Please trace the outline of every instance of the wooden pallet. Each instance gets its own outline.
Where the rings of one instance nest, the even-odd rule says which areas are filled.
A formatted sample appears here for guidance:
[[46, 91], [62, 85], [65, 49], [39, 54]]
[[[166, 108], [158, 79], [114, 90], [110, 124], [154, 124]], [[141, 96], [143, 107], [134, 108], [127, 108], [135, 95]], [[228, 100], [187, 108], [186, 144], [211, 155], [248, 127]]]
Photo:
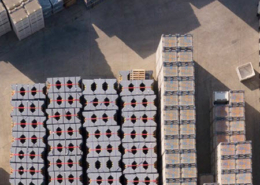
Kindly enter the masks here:
[[132, 71], [131, 69], [130, 76], [130, 80], [145, 80], [145, 69], [133, 69]]

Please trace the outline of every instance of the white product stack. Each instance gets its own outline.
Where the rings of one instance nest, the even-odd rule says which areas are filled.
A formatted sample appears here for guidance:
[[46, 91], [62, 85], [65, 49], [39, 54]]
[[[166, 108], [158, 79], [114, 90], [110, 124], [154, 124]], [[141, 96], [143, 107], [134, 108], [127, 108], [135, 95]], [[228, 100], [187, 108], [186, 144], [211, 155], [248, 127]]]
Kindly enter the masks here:
[[19, 40], [21, 40], [41, 29], [44, 28], [44, 21], [43, 16], [42, 9], [40, 5], [37, 0], [3, 0], [3, 2], [9, 14], [10, 19], [13, 29], [17, 36]]
[[3, 35], [8, 32], [11, 31], [10, 21], [9, 21], [6, 9], [4, 7], [1, 1], [0, 2], [0, 36]]
[[44, 28], [44, 21], [42, 8], [38, 2], [37, 0], [33, 0], [25, 5], [24, 7], [28, 16], [30, 22], [31, 32], [34, 33], [38, 31], [43, 28]]
[[10, 13], [10, 17], [13, 29], [17, 36], [19, 40], [21, 40], [27, 37], [32, 34], [31, 30], [29, 18], [24, 8], [20, 8], [22, 9], [17, 10], [12, 13]]

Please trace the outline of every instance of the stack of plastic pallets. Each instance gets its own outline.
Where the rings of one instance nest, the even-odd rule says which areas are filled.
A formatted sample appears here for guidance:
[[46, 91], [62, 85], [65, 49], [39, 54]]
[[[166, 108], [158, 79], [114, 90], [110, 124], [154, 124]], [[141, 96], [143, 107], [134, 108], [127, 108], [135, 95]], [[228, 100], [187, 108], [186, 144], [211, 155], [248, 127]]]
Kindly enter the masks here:
[[38, 185], [44, 183], [44, 161], [46, 150], [45, 151], [46, 145], [44, 140], [46, 133], [45, 122], [46, 118], [44, 113], [46, 96], [45, 95], [45, 84], [36, 84], [32, 85], [12, 85], [12, 112], [11, 114], [13, 123], [12, 128], [13, 142], [11, 147], [10, 162], [11, 168], [10, 183], [13, 185]]
[[44, 21], [43, 16], [42, 9], [37, 0], [30, 0], [32, 1], [26, 0], [3, 0], [3, 2], [9, 14], [11, 22], [13, 29], [19, 40], [21, 40], [38, 31], [43, 28], [44, 28]]
[[82, 141], [81, 128], [82, 126], [79, 113], [82, 106], [80, 99], [82, 95], [81, 82], [81, 77], [63, 77], [61, 78], [48, 78], [46, 83], [49, 101], [48, 107], [46, 111], [48, 115], [47, 126], [49, 133], [48, 141], [49, 151], [47, 159], [48, 159], [48, 164], [49, 184], [52, 185], [62, 184], [71, 185], [78, 185], [83, 184], [83, 178], [82, 159], [83, 155], [82, 148]]
[[224, 142], [219, 144], [217, 148], [217, 159], [216, 157], [217, 169], [216, 178], [217, 180], [221, 185], [240, 184], [252, 185], [252, 151], [251, 142], [249, 141], [245, 141], [243, 142]]
[[122, 169], [120, 165], [121, 159], [120, 145], [121, 145], [120, 131], [121, 131], [120, 127], [117, 123], [118, 101], [117, 88], [117, 84], [116, 79], [96, 79], [92, 80], [83, 80], [83, 90], [84, 88], [83, 95], [84, 93], [83, 102], [84, 109], [82, 113], [84, 121], [83, 126], [86, 130], [86, 163], [87, 183], [93, 185], [99, 184], [106, 185], [117, 185], [121, 184]]
[[63, 11], [64, 6], [63, 8], [64, 3], [63, 0], [49, 0], [52, 6], [52, 13], [54, 14], [60, 12], [62, 9]]
[[211, 143], [212, 172], [215, 173], [216, 165], [215, 167], [216, 149], [220, 142], [242, 142], [246, 140], [245, 136], [246, 132], [245, 127], [245, 104], [244, 91], [234, 91], [230, 90], [232, 91], [226, 92], [229, 98], [229, 102], [226, 102], [222, 104], [213, 104], [213, 107], [211, 111]]
[[161, 41], [160, 41], [156, 55], [156, 75], [158, 80], [159, 92], [161, 123], [161, 137], [162, 145], [161, 149], [162, 165], [162, 184], [188, 184], [193, 185], [197, 184], [197, 173], [196, 150], [196, 126], [195, 93], [194, 70], [193, 53], [192, 48], [193, 44], [191, 35], [162, 35]]
[[52, 6], [49, 0], [38, 0], [40, 5], [41, 5], [43, 13], [44, 18], [47, 18], [51, 16], [52, 14]]
[[0, 36], [1, 36], [10, 31], [11, 31], [10, 21], [9, 20], [6, 9], [4, 7], [1, 1], [0, 2]]
[[123, 136], [122, 143], [124, 151], [123, 158], [124, 169], [123, 173], [125, 177], [127, 185], [135, 185], [148, 184], [153, 185], [158, 184], [157, 155], [157, 147], [156, 134], [157, 125], [155, 121], [157, 107], [156, 109], [155, 102], [156, 96], [152, 88], [154, 81], [152, 80], [122, 80], [120, 83], [120, 93], [122, 104], [122, 128]]

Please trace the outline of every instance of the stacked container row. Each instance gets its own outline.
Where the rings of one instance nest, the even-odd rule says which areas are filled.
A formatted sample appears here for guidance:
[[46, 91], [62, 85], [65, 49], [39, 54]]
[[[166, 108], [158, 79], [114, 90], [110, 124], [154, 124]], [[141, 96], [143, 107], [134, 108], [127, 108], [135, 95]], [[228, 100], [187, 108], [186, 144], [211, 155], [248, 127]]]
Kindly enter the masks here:
[[48, 139], [48, 149], [49, 151], [47, 159], [48, 159], [48, 180], [50, 185], [64, 184], [69, 185], [69, 184], [78, 185], [83, 184], [83, 165], [82, 161], [83, 153], [82, 148], [83, 150], [82, 141], [83, 143], [82, 134], [82, 126], [80, 116], [80, 110], [82, 107], [80, 100], [82, 95], [81, 82], [81, 77], [63, 77], [61, 78], [48, 78], [46, 83], [47, 89], [47, 94], [49, 102], [48, 107], [46, 111], [48, 115], [47, 126], [49, 134]]
[[192, 49], [193, 43], [191, 35], [162, 35], [156, 55], [156, 74], [158, 81], [160, 105], [161, 137], [162, 179], [162, 184], [197, 184], [196, 135], [196, 119], [195, 96], [195, 80], [194, 71], [195, 71], [193, 59], [193, 51]]
[[0, 0], [0, 36], [1, 36], [10, 31], [11, 31], [11, 27], [7, 12], [3, 5], [3, 4]]
[[44, 167], [46, 156], [46, 142], [45, 138], [46, 134], [45, 121], [46, 123], [45, 110], [45, 102], [46, 98], [45, 93], [45, 84], [23, 85], [18, 84], [16, 85], [12, 85], [12, 102], [11, 100], [12, 108], [11, 116], [12, 118], [12, 136], [13, 136], [11, 148], [10, 161], [11, 168], [10, 181], [11, 185], [34, 185], [43, 184], [46, 179], [44, 179], [45, 171]]
[[121, 153], [120, 149], [121, 143], [120, 132], [121, 134], [121, 129], [117, 122], [117, 118], [119, 109], [118, 106], [117, 83], [116, 79], [97, 79], [91, 80], [83, 79], [83, 100], [82, 98], [83, 106], [83, 112], [82, 112], [84, 121], [83, 126], [86, 131], [85, 135], [86, 143], [86, 167], [87, 183], [90, 184], [118, 185], [121, 184], [122, 169], [121, 168]]
[[[156, 97], [153, 90], [154, 80], [122, 80], [119, 87], [120, 91], [121, 101], [121, 117], [123, 137], [122, 141], [123, 149], [124, 147], [123, 162], [124, 168], [123, 173], [126, 180], [126, 184], [133, 185], [145, 184], [149, 184], [153, 185], [158, 183], [159, 178], [158, 174], [157, 151], [157, 140], [156, 138], [157, 132], [156, 113], [157, 109], [155, 105], [155, 101]], [[124, 72], [120, 72], [120, 74], [124, 74]]]
[[9, 15], [13, 29], [17, 36], [19, 40], [21, 40], [38, 31], [43, 28], [44, 28], [44, 21], [42, 9], [41, 5], [39, 4], [37, 0], [26, 1], [20, 0], [3, 0], [3, 2], [9, 14]]

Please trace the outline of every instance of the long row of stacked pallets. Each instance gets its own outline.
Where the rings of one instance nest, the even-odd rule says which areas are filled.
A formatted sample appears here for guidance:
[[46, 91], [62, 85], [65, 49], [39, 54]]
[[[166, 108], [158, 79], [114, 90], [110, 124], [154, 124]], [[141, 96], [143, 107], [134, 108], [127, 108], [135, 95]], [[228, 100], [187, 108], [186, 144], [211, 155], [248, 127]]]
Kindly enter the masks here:
[[232, 91], [218, 92], [214, 92], [211, 113], [211, 136], [212, 142], [211, 147], [212, 171], [215, 176], [215, 181], [221, 185], [238, 184], [243, 184], [252, 185], [252, 150], [251, 141], [247, 141], [245, 136], [246, 132], [245, 127], [245, 96], [244, 91], [238, 90], [230, 90]]
[[182, 184], [197, 185], [196, 140], [196, 125], [195, 92], [193, 50], [193, 43], [191, 35], [162, 35], [156, 55], [156, 74], [158, 81], [160, 106], [159, 115], [161, 115], [161, 144], [162, 172], [162, 184]]
[[[154, 90], [152, 90], [153, 80], [145, 80], [121, 81], [120, 89], [116, 79], [101, 79], [89, 80], [78, 77], [61, 77], [59, 78], [48, 78], [46, 84], [24, 85], [13, 85], [12, 110], [14, 140], [11, 151], [11, 172], [10, 184], [15, 185], [38, 185], [43, 184], [58, 185], [62, 184], [71, 185], [89, 184], [114, 185], [125, 184], [129, 185], [158, 184], [156, 125], [155, 119], [156, 113]], [[120, 104], [119, 91], [122, 99]], [[122, 111], [122, 117], [120, 113], [120, 107]]]
[[43, 183], [45, 174], [44, 163], [46, 156], [46, 142], [45, 138], [46, 134], [45, 121], [46, 120], [45, 113], [45, 102], [46, 98], [45, 93], [45, 84], [35, 84], [33, 85], [12, 85], [12, 102], [11, 100], [12, 110], [11, 115], [13, 123], [12, 124], [12, 130], [13, 142], [11, 146], [10, 162], [11, 168], [10, 183], [13, 185], [29, 185], [38, 185]]
[[[123, 173], [126, 180], [126, 184], [134, 185], [147, 184], [154, 185], [158, 183], [157, 156], [157, 145], [156, 134], [157, 125], [155, 120], [157, 107], [156, 109], [155, 102], [156, 96], [154, 93], [153, 88], [154, 80], [129, 80], [125, 77], [128, 76], [131, 78], [131, 72], [119, 72], [125, 74], [126, 74], [120, 83], [120, 90], [122, 113], [122, 128], [123, 136], [122, 143], [124, 150], [122, 160], [124, 167]], [[136, 79], [137, 78], [146, 78], [142, 71], [141, 76], [137, 75]], [[139, 70], [137, 73], [141, 72]]]

